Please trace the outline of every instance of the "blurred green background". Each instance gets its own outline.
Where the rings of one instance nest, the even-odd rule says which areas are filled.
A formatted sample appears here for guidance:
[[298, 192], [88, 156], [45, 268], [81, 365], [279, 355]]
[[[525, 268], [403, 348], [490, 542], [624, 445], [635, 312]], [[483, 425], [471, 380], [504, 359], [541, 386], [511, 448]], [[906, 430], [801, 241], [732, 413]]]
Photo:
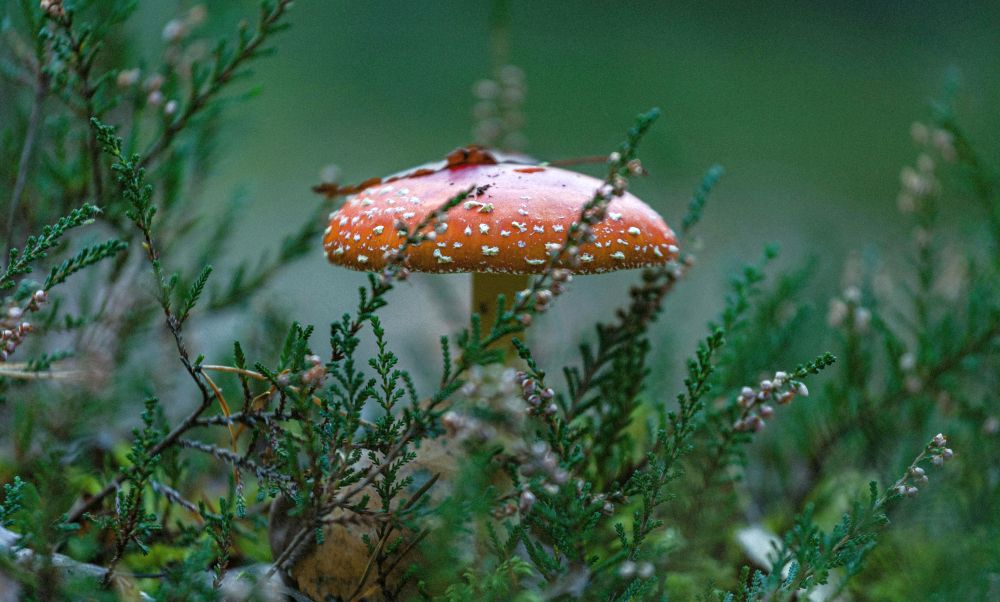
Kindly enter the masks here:
[[[675, 224], [683, 214], [689, 194], [707, 167], [720, 162], [728, 172], [712, 198], [701, 229], [700, 266], [672, 299], [656, 330], [686, 353], [721, 306], [726, 273], [758, 256], [764, 241], [781, 241], [784, 266], [800, 265], [808, 256], [820, 257], [818, 285], [833, 294], [846, 255], [903, 242], [908, 235], [895, 208], [899, 169], [918, 154], [908, 134], [912, 121], [928, 117], [930, 99], [939, 95], [951, 70], [959, 74], [958, 113], [988, 159], [998, 154], [992, 134], [1000, 130], [1000, 2], [867, 2], [722, 3], [710, 2], [513, 2], [509, 4], [511, 61], [526, 71], [527, 151], [545, 160], [606, 153], [615, 147], [636, 113], [658, 105], [665, 112], [639, 153], [651, 175], [635, 181], [631, 189]], [[220, 204], [240, 188], [251, 198], [227, 260], [253, 255], [295, 228], [318, 200], [309, 190], [324, 166], [336, 163], [349, 183], [432, 160], [472, 140], [472, 84], [491, 73], [489, 33], [492, 2], [431, 2], [297, 2], [292, 15], [293, 29], [277, 38], [277, 55], [257, 64], [260, 96], [229, 111], [223, 159], [212, 179], [207, 198]], [[468, 280], [465, 276], [419, 276], [398, 291], [384, 318], [389, 329], [408, 333], [401, 355], [415, 359], [467, 320]], [[318, 247], [315, 254], [282, 274], [269, 295], [293, 316], [321, 326], [353, 306], [363, 276], [327, 265]], [[534, 334], [537, 354], [553, 369], [586, 331], [578, 326], [610, 315], [635, 273], [580, 278]], [[163, 43], [148, 35], [190, 3], [141, 3], [142, 17], [131, 25], [149, 39], [148, 53], [160, 53]], [[209, 2], [209, 31], [253, 10], [252, 2]], [[957, 222], [978, 213], [954, 206]]]

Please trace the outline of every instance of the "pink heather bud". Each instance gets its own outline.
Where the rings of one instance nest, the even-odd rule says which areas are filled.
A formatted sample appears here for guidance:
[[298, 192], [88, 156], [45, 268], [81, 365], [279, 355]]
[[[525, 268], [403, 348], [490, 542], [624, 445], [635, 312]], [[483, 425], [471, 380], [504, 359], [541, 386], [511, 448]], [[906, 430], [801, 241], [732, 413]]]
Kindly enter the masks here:
[[48, 293], [44, 290], [41, 289], [36, 291], [33, 295], [33, 299], [36, 303], [41, 304], [46, 302], [48, 298]]
[[749, 428], [755, 432], [759, 432], [764, 429], [766, 425], [765, 421], [758, 415], [754, 415], [749, 418]]
[[943, 447], [947, 442], [947, 438], [941, 433], [937, 433], [932, 440], [932, 445], [939, 447]]
[[173, 116], [177, 111], [179, 105], [176, 100], [170, 100], [165, 104], [164, 109], [164, 114], [168, 116]]
[[15, 306], [8, 308], [7, 314], [10, 319], [17, 320], [23, 315], [23, 311], [20, 307]]
[[551, 453], [546, 452], [541, 461], [541, 465], [547, 472], [551, 472], [555, 470], [558, 465], [558, 461], [555, 455]]
[[760, 409], [760, 415], [766, 419], [772, 417], [774, 413], [774, 408], [769, 405], [763, 405]]
[[540, 392], [540, 396], [542, 399], [547, 401], [552, 399], [555, 394], [553, 388], [545, 388]]
[[945, 448], [942, 452], [941, 456], [946, 460], [951, 459], [954, 455], [953, 451], [949, 448]]
[[1, 332], [0, 333], [0, 339], [4, 340], [8, 340], [14, 336], [14, 332], [10, 330], [6, 329]]
[[553, 471], [552, 478], [553, 482], [560, 485], [565, 484], [569, 478], [569, 472], [562, 468], [558, 468]]
[[147, 99], [147, 103], [151, 106], [156, 107], [163, 103], [164, 98], [163, 94], [158, 90], [154, 90], [148, 94]]
[[549, 416], [552, 416], [556, 414], [558, 410], [558, 407], [554, 404], [549, 404], [545, 409], [545, 414]]
[[140, 71], [137, 69], [125, 70], [119, 72], [116, 79], [116, 84], [121, 88], [129, 88], [138, 82], [140, 75]]
[[531, 326], [532, 322], [532, 315], [527, 313], [523, 313], [518, 316], [519, 321], [523, 326], [527, 327]]
[[521, 493], [519, 500], [519, 509], [522, 514], [526, 514], [530, 512], [537, 499], [535, 495], [530, 490], [526, 490]]
[[11, 341], [6, 344], [5, 349], [8, 353], [13, 353], [16, 349], [16, 344], [12, 341]]
[[570, 271], [565, 269], [555, 269], [552, 273], [552, 277], [555, 282], [569, 282], [572, 277]]
[[29, 322], [23, 322], [18, 327], [20, 334], [24, 334], [32, 332], [33, 328], [32, 324]]
[[457, 413], [453, 411], [449, 411], [444, 414], [441, 419], [442, 425], [448, 434], [454, 436], [462, 426], [463, 421], [461, 416]]
[[785, 382], [788, 378], [788, 373], [781, 371], [775, 372], [774, 384], [779, 386]]
[[809, 397], [809, 391], [805, 384], [801, 383], [796, 383], [796, 393], [804, 397]]
[[602, 509], [602, 513], [606, 515], [613, 515], [615, 507], [613, 503], [608, 501], [603, 504]]
[[773, 383], [769, 380], [762, 380], [760, 384], [760, 389], [765, 392], [770, 391], [773, 389]]
[[750, 387], [746, 386], [741, 389], [741, 397], [747, 399], [751, 399], [755, 397], [755, 391]]
[[0, 361], [5, 361], [7, 360], [9, 356], [6, 350], [0, 350]]
[[910, 471], [912, 475], [917, 476], [923, 476], [925, 473], [924, 469], [920, 467], [913, 467]]
[[907, 497], [914, 497], [918, 492], [919, 491], [917, 487], [912, 486], [907, 488], [906, 489], [906, 493], [905, 493]]
[[551, 291], [546, 289], [543, 289], [538, 291], [535, 295], [536, 302], [543, 305], [547, 304], [552, 299], [553, 295]]
[[533, 394], [536, 389], [536, 383], [531, 379], [525, 377], [521, 379], [522, 381], [522, 386], [523, 394], [527, 396]]
[[794, 397], [794, 395], [792, 392], [786, 391], [777, 396], [777, 400], [779, 404], [785, 405], [790, 404]]
[[535, 408], [541, 404], [541, 398], [537, 395], [533, 394], [527, 396], [526, 399], [527, 403]]
[[942, 456], [934, 456], [932, 459], [932, 463], [936, 466], [942, 466], [945, 460]]
[[746, 430], [747, 426], [746, 422], [741, 419], [735, 422], [733, 426], [733, 430], [740, 432]]

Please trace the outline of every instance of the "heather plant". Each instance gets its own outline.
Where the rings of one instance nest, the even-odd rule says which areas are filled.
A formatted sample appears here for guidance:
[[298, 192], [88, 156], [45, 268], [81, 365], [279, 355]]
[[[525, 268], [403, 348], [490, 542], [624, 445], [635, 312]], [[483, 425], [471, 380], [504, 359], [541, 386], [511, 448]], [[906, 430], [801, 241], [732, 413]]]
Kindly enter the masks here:
[[[698, 225], [723, 168], [713, 165], [695, 187], [684, 214], [666, 216], [679, 235], [676, 258], [640, 272], [616, 313], [581, 335], [578, 359], [557, 371], [531, 345], [541, 313], [571, 311], [560, 303], [578, 253], [632, 179], [644, 173], [639, 144], [660, 116], [656, 109], [640, 115], [620, 146], [601, 159], [604, 179], [526, 289], [498, 302], [495, 320], [473, 314], [457, 334], [441, 333], [439, 353], [405, 366], [380, 315], [409, 274], [407, 252], [434, 239], [476, 188], [459, 190], [419, 224], [399, 228], [399, 246], [322, 332], [294, 320], [295, 311], [252, 313], [247, 305], [286, 265], [319, 248], [327, 216], [350, 186], [330, 186], [307, 220], [264, 253], [226, 269], [214, 269], [239, 211], [205, 195], [226, 105], [247, 99], [242, 81], [294, 15], [291, 0], [263, 1], [257, 15], [207, 51], [198, 39], [207, 11], [199, 4], [165, 24], [162, 61], [137, 67], [125, 27], [133, 2], [24, 0], [4, 4], [2, 187], [5, 206], [0, 365], [0, 599], [446, 599], [714, 599], [718, 600], [984, 598], [997, 594], [1000, 411], [996, 399], [1000, 329], [1000, 202], [995, 173], [962, 129], [948, 90], [927, 123], [914, 123], [915, 165], [902, 169], [898, 210], [913, 226], [913, 249], [886, 248], [848, 260], [836, 297], [814, 281], [824, 255], [779, 272], [773, 243], [734, 274], [701, 341], [687, 359], [666, 353], [656, 320], [673, 312], [670, 294], [697, 265]], [[524, 75], [499, 52], [493, 80], [477, 83], [476, 136], [485, 143], [519, 148]], [[223, 351], [200, 333], [225, 311], [245, 318]], [[972, 227], [949, 218], [956, 205], [978, 213]], [[662, 374], [669, 364], [683, 367], [679, 393]]]

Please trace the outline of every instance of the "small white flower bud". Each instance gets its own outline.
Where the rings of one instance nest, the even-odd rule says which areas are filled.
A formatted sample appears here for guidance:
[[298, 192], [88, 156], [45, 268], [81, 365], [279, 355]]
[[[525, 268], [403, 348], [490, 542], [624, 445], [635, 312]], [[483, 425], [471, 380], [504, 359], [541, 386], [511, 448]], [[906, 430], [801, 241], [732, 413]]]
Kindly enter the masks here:
[[860, 333], [866, 333], [869, 329], [871, 321], [872, 315], [870, 310], [864, 307], [860, 307], [855, 310], [854, 323], [856, 331]]
[[653, 575], [654, 569], [653, 565], [648, 562], [644, 562], [639, 566], [638, 571], [638, 576], [643, 579], [648, 579]]
[[116, 83], [119, 88], [129, 88], [136, 84], [140, 77], [140, 71], [137, 67], [133, 69], [125, 70], [119, 72], [116, 78]]
[[167, 22], [162, 32], [163, 41], [170, 43], [175, 43], [184, 38], [187, 32], [185, 23], [177, 19], [172, 20]]
[[916, 144], [923, 145], [928, 143], [930, 135], [930, 132], [928, 128], [925, 124], [918, 122], [914, 122], [911, 126], [910, 131], [911, 137]]
[[840, 299], [833, 299], [830, 303], [827, 318], [827, 322], [830, 327], [836, 328], [842, 325], [848, 313], [848, 306]]
[[637, 566], [635, 562], [627, 560], [620, 565], [618, 569], [618, 574], [620, 578], [626, 579], [630, 578], [634, 576], [637, 570]]
[[522, 514], [526, 514], [530, 512], [537, 499], [535, 495], [530, 490], [526, 490], [521, 493], [519, 500], [519, 509]]

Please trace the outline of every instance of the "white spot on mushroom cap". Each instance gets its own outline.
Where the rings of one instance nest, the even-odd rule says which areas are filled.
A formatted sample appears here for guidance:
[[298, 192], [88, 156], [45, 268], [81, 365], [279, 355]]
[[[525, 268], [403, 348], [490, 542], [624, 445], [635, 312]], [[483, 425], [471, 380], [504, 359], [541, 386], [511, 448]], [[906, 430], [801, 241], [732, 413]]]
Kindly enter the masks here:
[[495, 246], [491, 246], [483, 245], [481, 248], [483, 255], [488, 256], [495, 256], [499, 254], [499, 247]]
[[433, 255], [437, 260], [438, 264], [451, 263], [453, 262], [452, 257], [444, 255], [441, 253], [440, 249], [435, 249]]
[[564, 226], [558, 224], [553, 226], [552, 228], [554, 232], [563, 232], [564, 230]]
[[519, 231], [524, 232], [528, 229], [526, 223], [521, 223], [516, 221], [512, 221], [512, 226], [517, 228]]
[[623, 260], [625, 259], [625, 255], [622, 251], [618, 251], [613, 253], [609, 256], [617, 260]]
[[542, 259], [535, 259], [525, 258], [527, 263], [531, 265], [540, 265], [544, 264], [546, 260]]
[[587, 253], [584, 253], [580, 255], [580, 261], [588, 263], [593, 261], [593, 257], [592, 255]]
[[365, 255], [359, 254], [357, 258], [360, 263], [367, 263], [369, 258]]
[[479, 227], [479, 232], [482, 234], [488, 234], [489, 232], [489, 225], [485, 224], [480, 224]]
[[622, 214], [617, 212], [609, 212], [608, 215], [612, 220], [616, 221], [620, 221], [622, 218]]
[[634, 236], [638, 236], [642, 233], [638, 227], [633, 226], [627, 229], [629, 234]]
[[466, 226], [464, 233], [467, 236], [471, 236], [472, 234], [472, 230], [470, 226]]
[[537, 225], [533, 226], [533, 232], [544, 233], [545, 231], [544, 226]]
[[382, 225], [378, 225], [373, 228], [373, 233], [376, 235], [380, 235], [382, 234], [384, 230], [384, 226]]

